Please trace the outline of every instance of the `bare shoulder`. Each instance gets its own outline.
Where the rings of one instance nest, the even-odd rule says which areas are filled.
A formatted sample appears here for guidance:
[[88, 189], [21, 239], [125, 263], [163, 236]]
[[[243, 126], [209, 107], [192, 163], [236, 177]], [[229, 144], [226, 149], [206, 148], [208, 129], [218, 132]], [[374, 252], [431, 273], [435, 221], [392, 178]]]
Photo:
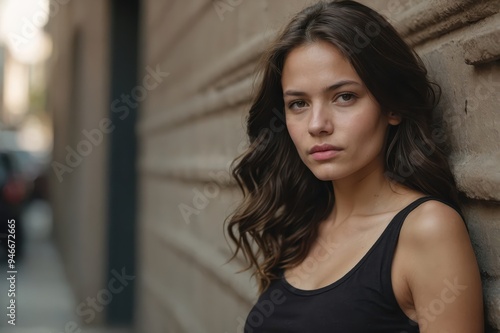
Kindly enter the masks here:
[[429, 200], [421, 204], [408, 214], [405, 223], [405, 234], [411, 236], [407, 241], [417, 245], [431, 244], [438, 241], [449, 240], [468, 241], [469, 237], [465, 223], [460, 214], [452, 207], [442, 202], [435, 200]]
[[429, 200], [421, 204], [408, 214], [401, 231], [400, 240], [410, 258], [408, 258], [412, 264], [407, 276], [415, 278], [421, 272], [434, 266], [441, 265], [442, 269], [449, 268], [447, 274], [451, 275], [456, 273], [463, 268], [468, 268], [473, 271], [477, 271], [477, 264], [473, 248], [465, 222], [459, 213], [452, 207], [442, 202], [435, 200]]
[[481, 280], [478, 265], [465, 223], [459, 213], [453, 208], [439, 201], [430, 200], [421, 204], [408, 214], [400, 234], [400, 241], [404, 249], [405, 257], [404, 273], [421, 330], [427, 332], [482, 332], [482, 295]]

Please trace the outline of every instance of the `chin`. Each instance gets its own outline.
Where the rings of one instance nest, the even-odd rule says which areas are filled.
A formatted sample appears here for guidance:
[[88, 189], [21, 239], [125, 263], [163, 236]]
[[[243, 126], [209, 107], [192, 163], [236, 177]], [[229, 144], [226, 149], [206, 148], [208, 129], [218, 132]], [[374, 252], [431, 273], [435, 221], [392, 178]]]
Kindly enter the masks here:
[[306, 166], [313, 174], [317, 179], [324, 181], [331, 181], [340, 179], [349, 175], [351, 170], [345, 170], [344, 168], [340, 168], [339, 169], [340, 165], [335, 165], [331, 163], [325, 162], [319, 164], [315, 161], [310, 161], [306, 159], [301, 159]]
[[317, 170], [312, 170], [312, 171], [316, 178], [323, 181], [333, 181], [342, 178], [342, 176], [335, 172], [327, 171], [321, 170], [323, 171]]

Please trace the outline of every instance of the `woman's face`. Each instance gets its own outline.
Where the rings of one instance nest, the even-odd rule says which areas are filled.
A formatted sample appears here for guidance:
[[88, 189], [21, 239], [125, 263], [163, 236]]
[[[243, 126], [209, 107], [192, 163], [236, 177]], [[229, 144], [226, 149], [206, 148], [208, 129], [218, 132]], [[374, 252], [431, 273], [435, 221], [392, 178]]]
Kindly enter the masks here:
[[[383, 170], [383, 150], [388, 124], [397, 125], [400, 119], [382, 113], [379, 105], [370, 93], [347, 59], [346, 60], [337, 48], [326, 42], [315, 42], [300, 46], [292, 50], [286, 57], [282, 74], [282, 85], [285, 108], [286, 126], [301, 159], [317, 178], [323, 180], [337, 180], [356, 175], [363, 177], [377, 168]], [[320, 150], [326, 150], [314, 152], [314, 147], [321, 146]]]

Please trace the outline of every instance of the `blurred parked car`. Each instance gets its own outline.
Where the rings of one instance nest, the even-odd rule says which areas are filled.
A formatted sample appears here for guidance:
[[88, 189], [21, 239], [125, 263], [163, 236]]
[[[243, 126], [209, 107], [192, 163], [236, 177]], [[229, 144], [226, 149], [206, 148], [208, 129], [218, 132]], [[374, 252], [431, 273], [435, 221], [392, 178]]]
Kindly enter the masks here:
[[0, 257], [7, 253], [3, 250], [8, 249], [8, 220], [15, 219], [15, 233], [16, 237], [15, 242], [15, 258], [20, 259], [23, 253], [24, 243], [24, 231], [23, 216], [30, 202], [40, 199], [47, 199], [47, 173], [49, 162], [49, 155], [40, 152], [36, 153], [25, 150], [19, 143], [20, 132], [15, 128], [3, 128], [0, 123]]
[[0, 151], [0, 247], [7, 255], [8, 245], [8, 221], [14, 219], [15, 221], [15, 259], [20, 259], [23, 254], [24, 241], [23, 232], [23, 227], [21, 219], [22, 211], [27, 200], [30, 196], [33, 188], [33, 181], [29, 179], [24, 171], [20, 162], [18, 153], [11, 151]]

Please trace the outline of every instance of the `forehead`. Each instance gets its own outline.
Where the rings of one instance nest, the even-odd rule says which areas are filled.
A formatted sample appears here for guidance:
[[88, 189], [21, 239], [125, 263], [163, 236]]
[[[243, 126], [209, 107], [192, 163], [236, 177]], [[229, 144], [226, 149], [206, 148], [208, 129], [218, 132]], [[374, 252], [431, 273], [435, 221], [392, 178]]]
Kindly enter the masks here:
[[339, 49], [330, 43], [322, 41], [304, 44], [295, 48], [286, 56], [283, 68], [281, 80], [283, 87], [293, 85], [299, 85], [313, 88], [312, 87], [318, 84], [322, 85], [326, 84], [330, 84], [335, 81], [348, 79], [362, 82], [349, 61], [344, 56]]

